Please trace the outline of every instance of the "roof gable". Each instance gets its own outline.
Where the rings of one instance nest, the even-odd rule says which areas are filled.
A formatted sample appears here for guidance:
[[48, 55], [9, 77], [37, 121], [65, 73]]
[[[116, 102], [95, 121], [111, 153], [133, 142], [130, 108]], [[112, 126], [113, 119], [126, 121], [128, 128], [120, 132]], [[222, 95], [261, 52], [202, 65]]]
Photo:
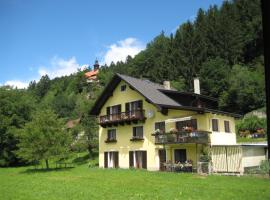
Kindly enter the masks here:
[[96, 101], [90, 112], [91, 115], [98, 115], [100, 112], [103, 106], [114, 91], [117, 86], [122, 80], [126, 82], [131, 88], [135, 90], [140, 94], [150, 103], [154, 104], [161, 112], [163, 108], [168, 109], [178, 109], [191, 110], [201, 112], [210, 112], [219, 113], [236, 117], [240, 117], [240, 115], [235, 114], [226, 112], [211, 108], [195, 107], [191, 105], [187, 105], [183, 104], [172, 96], [168, 93], [174, 93], [182, 96], [185, 95], [200, 97], [202, 99], [207, 99], [215, 103], [216, 99], [204, 96], [205, 95], [198, 95], [185, 92], [179, 92], [172, 90], [166, 90], [163, 85], [157, 84], [145, 79], [139, 79], [116, 73], [112, 79], [105, 88], [102, 93]]
[[161, 108], [160, 104], [161, 105], [168, 105], [172, 107], [177, 107], [181, 106], [181, 105], [161, 92], [160, 89], [165, 89], [162, 85], [154, 83], [148, 80], [134, 78], [132, 77], [120, 74], [115, 74], [115, 75], [106, 87], [98, 99], [93, 107], [90, 112], [90, 114], [94, 115], [98, 115], [99, 114], [102, 107], [106, 102], [122, 79], [124, 81], [127, 83], [127, 84], [146, 98], [146, 100], [153, 104], [159, 108]]

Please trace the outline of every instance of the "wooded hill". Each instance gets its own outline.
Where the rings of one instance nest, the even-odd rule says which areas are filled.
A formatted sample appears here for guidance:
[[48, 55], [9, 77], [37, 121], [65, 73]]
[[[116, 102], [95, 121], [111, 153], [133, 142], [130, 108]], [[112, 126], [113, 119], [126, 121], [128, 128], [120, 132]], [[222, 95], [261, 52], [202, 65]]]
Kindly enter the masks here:
[[[35, 112], [40, 110], [49, 109], [53, 110], [58, 116], [66, 121], [81, 118], [81, 127], [70, 132], [75, 137], [82, 130], [90, 133], [95, 122], [90, 117], [88, 113], [91, 107], [102, 90], [114, 73], [120, 73], [138, 77], [143, 77], [155, 82], [161, 83], [165, 80], [170, 80], [174, 88], [183, 91], [193, 91], [193, 77], [199, 77], [201, 82], [201, 92], [206, 95], [219, 98], [219, 108], [227, 111], [242, 114], [261, 107], [265, 105], [262, 25], [260, 5], [260, 1], [234, 0], [236, 1], [225, 1], [221, 7], [212, 6], [207, 10], [198, 10], [197, 17], [193, 22], [188, 21], [180, 26], [175, 33], [168, 36], [163, 32], [147, 44], [147, 48], [132, 59], [129, 55], [125, 62], [112, 63], [108, 66], [102, 66], [99, 75], [100, 82], [96, 84], [88, 84], [84, 76], [85, 71], [80, 71], [69, 76], [52, 79], [44, 75], [39, 82], [32, 81], [28, 88], [23, 90], [16, 89], [5, 86], [0, 87], [0, 166], [16, 165], [20, 163], [15, 152], [18, 148], [16, 134], [27, 122], [31, 121]], [[79, 148], [91, 148], [96, 145], [90, 143]], [[89, 140], [97, 142], [92, 132]]]

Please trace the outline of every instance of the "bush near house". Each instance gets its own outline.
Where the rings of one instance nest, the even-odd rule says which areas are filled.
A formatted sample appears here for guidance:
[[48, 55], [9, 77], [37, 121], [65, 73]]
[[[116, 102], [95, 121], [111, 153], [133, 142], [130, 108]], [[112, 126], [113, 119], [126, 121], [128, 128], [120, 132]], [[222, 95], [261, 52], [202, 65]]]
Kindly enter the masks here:
[[237, 132], [240, 137], [251, 138], [265, 138], [266, 134], [266, 119], [264, 118], [260, 118], [256, 116], [247, 116], [237, 122], [236, 126]]

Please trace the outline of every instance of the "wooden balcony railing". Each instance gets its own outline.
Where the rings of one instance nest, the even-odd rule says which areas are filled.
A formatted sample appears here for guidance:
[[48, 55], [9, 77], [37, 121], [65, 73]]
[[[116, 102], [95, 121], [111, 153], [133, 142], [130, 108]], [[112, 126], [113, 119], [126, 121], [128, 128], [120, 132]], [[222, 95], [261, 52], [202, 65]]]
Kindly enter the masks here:
[[201, 131], [195, 130], [197, 131], [188, 132], [184, 131], [173, 133], [163, 133], [153, 134], [154, 137], [155, 135], [155, 143], [158, 144], [168, 144], [187, 143], [192, 143], [205, 144], [209, 142], [209, 132], [207, 131]]
[[143, 110], [133, 110], [133, 111], [117, 113], [117, 114], [104, 115], [99, 117], [99, 124], [102, 126], [107, 126], [121, 124], [133, 122], [141, 121], [145, 120], [145, 111]]

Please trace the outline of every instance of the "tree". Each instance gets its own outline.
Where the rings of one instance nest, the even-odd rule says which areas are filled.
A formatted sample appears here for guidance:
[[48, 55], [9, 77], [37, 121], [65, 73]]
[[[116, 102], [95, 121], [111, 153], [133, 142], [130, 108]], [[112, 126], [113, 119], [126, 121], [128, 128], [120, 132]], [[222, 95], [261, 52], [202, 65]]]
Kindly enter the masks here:
[[14, 152], [17, 148], [16, 144], [18, 142], [14, 134], [17, 130], [23, 127], [26, 122], [30, 120], [31, 113], [33, 110], [35, 105], [35, 101], [28, 92], [24, 90], [20, 90], [4, 87], [0, 87], [0, 166], [15, 166], [23, 163], [19, 159]]
[[201, 83], [202, 93], [214, 97], [219, 97], [222, 92], [228, 89], [228, 84], [229, 86], [228, 80], [228, 76], [230, 73], [230, 67], [226, 62], [226, 61], [220, 58], [214, 58], [216, 59], [211, 59], [207, 61], [202, 64], [200, 73]]
[[71, 143], [71, 138], [69, 134], [68, 135], [64, 128], [64, 123], [62, 119], [58, 118], [54, 112], [50, 110], [42, 110], [37, 112], [33, 115], [33, 120], [27, 123], [23, 129], [17, 133], [19, 141], [17, 154], [23, 159], [30, 162], [33, 161], [38, 161], [45, 160], [47, 170], [49, 167], [49, 159], [54, 158], [63, 158], [68, 151]]
[[48, 75], [44, 75], [46, 76], [42, 76], [39, 82], [35, 85], [35, 89], [36, 95], [39, 99], [40, 98], [44, 97], [50, 88], [50, 79]]
[[81, 125], [84, 132], [84, 133], [83, 137], [86, 144], [86, 147], [88, 151], [90, 156], [94, 155], [93, 154], [93, 150], [98, 147], [98, 128], [96, 118], [87, 114], [84, 114], [81, 119]]
[[264, 76], [263, 74], [257, 71], [253, 71], [249, 70], [246, 66], [235, 65], [232, 69], [228, 80], [230, 84], [228, 90], [224, 91], [221, 95], [219, 104], [221, 108], [227, 110], [231, 112], [235, 112], [243, 114], [262, 107], [265, 105], [265, 101]]

